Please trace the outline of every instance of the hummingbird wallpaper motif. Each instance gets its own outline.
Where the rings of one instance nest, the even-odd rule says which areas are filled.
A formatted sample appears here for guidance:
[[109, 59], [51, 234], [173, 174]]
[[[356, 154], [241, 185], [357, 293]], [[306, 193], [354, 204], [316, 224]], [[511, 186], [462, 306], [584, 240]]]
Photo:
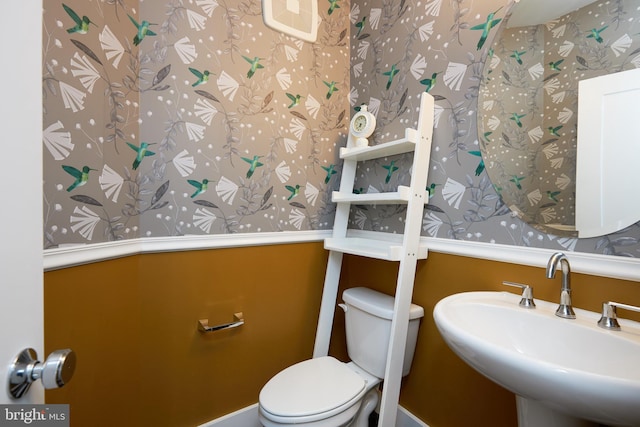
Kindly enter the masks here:
[[[405, 128], [417, 126], [420, 93], [427, 91], [436, 98], [436, 115], [428, 188], [431, 197], [423, 219], [423, 236], [630, 256], [638, 256], [640, 229], [637, 224], [616, 234], [590, 239], [560, 237], [537, 230], [514, 215], [504, 203], [485, 170], [477, 127], [478, 95], [488, 52], [513, 0], [470, 1], [459, 0], [319, 0], [320, 27], [317, 43], [305, 43], [271, 30], [263, 25], [260, 0], [91, 0], [45, 1], [43, 63], [45, 248], [143, 237], [332, 229], [334, 208], [329, 195], [339, 184], [341, 166], [337, 149], [346, 143], [346, 126], [355, 109], [365, 102], [378, 119], [371, 145], [403, 137]], [[409, 181], [411, 156], [407, 155], [362, 163], [354, 191], [386, 191]], [[401, 233], [405, 214], [402, 206], [363, 206], [352, 209], [352, 228]], [[638, 20], [638, 10], [625, 9], [618, 22]], [[596, 1], [603, 10], [611, 11], [623, 1]], [[603, 26], [616, 24], [609, 12], [602, 13]], [[599, 32], [607, 46], [616, 41]]]
[[[434, 139], [427, 189], [431, 197], [423, 219], [423, 235], [433, 237], [637, 257], [640, 246], [640, 228], [638, 224], [611, 235], [588, 239], [554, 235], [534, 228], [514, 214], [500, 196], [500, 189], [487, 173], [477, 123], [478, 98], [486, 60], [512, 2], [504, 1], [471, 2], [462, 0], [392, 1], [351, 2], [351, 105], [366, 103], [377, 116], [376, 142], [396, 139], [402, 136], [405, 126], [415, 126], [417, 122], [416, 106], [420, 92], [427, 91], [436, 99]], [[618, 55], [625, 58], [627, 66], [638, 67], [638, 50], [640, 39], [637, 28], [640, 18], [635, 1], [595, 1], [590, 12], [601, 25], [597, 29], [608, 26], [601, 43], [587, 28], [581, 37], [599, 46], [593, 50], [601, 61], [614, 63]], [[401, 157], [392, 161], [382, 159], [361, 169], [357, 191], [383, 191], [407, 179], [411, 159]], [[361, 207], [356, 209], [351, 218], [353, 228], [394, 232], [402, 232], [402, 207]], [[623, 46], [618, 38], [629, 33]], [[491, 138], [499, 141], [499, 133]], [[576, 48], [572, 56], [580, 55]], [[503, 62], [510, 58], [501, 55]], [[584, 67], [595, 67], [594, 62]]]
[[339, 178], [336, 148], [342, 143], [348, 116], [349, 83], [347, 26], [348, 8], [321, 8], [323, 24], [316, 44], [305, 43], [270, 30], [263, 25], [260, 0], [231, 1], [205, 0], [136, 1], [124, 0], [86, 1], [46, 1], [44, 17], [43, 88], [44, 93], [45, 247], [155, 236], [324, 229], [331, 227], [334, 207], [327, 201]]
[[629, 0], [613, 4], [610, 8], [599, 1], [545, 24], [526, 27], [504, 28], [493, 50], [484, 74], [484, 80], [479, 99], [479, 108], [482, 113], [481, 146], [489, 175], [504, 200], [524, 221], [542, 226], [543, 230], [554, 233], [552, 224], [575, 225], [575, 191], [578, 108], [578, 84], [580, 80], [637, 68], [640, 64], [640, 21], [635, 10], [636, 2]]

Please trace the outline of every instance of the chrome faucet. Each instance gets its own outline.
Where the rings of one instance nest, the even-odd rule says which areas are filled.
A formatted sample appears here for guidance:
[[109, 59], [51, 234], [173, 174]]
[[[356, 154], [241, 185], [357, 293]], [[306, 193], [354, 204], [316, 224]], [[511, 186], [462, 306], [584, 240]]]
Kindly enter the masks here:
[[560, 317], [568, 319], [575, 319], [576, 317], [572, 307], [571, 299], [570, 266], [567, 257], [561, 252], [557, 252], [552, 255], [548, 262], [546, 272], [546, 277], [550, 279], [554, 278], [558, 264], [560, 264], [562, 272], [562, 282], [560, 304], [555, 314]]

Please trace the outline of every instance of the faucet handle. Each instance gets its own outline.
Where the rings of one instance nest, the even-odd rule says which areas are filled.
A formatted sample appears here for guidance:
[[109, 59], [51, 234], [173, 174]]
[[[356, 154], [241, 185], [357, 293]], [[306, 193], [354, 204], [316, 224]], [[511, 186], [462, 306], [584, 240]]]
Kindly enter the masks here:
[[598, 322], [598, 326], [610, 330], [620, 330], [621, 328], [617, 320], [617, 307], [628, 310], [633, 311], [640, 312], [640, 307], [633, 306], [625, 304], [610, 301], [604, 303], [601, 317]]
[[535, 303], [533, 297], [533, 289], [530, 285], [515, 283], [516, 282], [503, 281], [501, 284], [513, 287], [522, 288], [522, 297], [519, 303], [520, 306], [527, 308], [535, 308]]

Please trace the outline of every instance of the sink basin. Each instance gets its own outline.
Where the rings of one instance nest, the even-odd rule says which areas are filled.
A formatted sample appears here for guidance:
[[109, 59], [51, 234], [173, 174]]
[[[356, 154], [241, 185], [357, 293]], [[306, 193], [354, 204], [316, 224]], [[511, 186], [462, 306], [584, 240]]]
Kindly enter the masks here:
[[[554, 316], [557, 304], [536, 299], [536, 309], [527, 309], [519, 306], [520, 296], [506, 292], [468, 292], [445, 297], [434, 307], [434, 318], [441, 335], [452, 350], [474, 369], [517, 395], [519, 426], [527, 425], [527, 413], [535, 419], [535, 411], [547, 411], [546, 417], [564, 418], [567, 422], [552, 425], [581, 425], [579, 419], [615, 426], [640, 426], [640, 323], [619, 318], [622, 331], [609, 331], [596, 326], [601, 313], [575, 309], [577, 320], [568, 320]], [[528, 423], [541, 425], [539, 420]]]

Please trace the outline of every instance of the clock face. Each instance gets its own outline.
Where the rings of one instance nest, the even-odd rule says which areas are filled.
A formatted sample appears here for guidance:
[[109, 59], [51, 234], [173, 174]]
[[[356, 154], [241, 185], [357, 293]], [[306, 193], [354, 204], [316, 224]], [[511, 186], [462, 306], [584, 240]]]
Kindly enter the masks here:
[[356, 138], [364, 138], [365, 140], [373, 134], [376, 125], [376, 121], [375, 116], [368, 112], [367, 106], [363, 104], [360, 110], [354, 114], [350, 123], [350, 135]]
[[367, 125], [367, 117], [364, 115], [358, 115], [355, 119], [353, 125], [353, 127], [354, 131], [359, 132], [363, 131]]

